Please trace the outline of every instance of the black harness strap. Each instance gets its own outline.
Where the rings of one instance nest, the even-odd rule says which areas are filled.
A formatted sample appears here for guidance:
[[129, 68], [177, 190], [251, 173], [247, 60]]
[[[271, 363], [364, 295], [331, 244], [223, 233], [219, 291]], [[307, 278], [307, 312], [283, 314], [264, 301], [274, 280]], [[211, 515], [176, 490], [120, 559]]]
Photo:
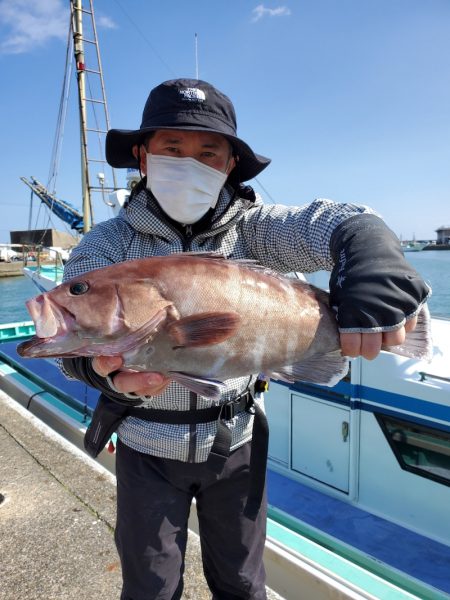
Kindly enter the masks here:
[[232, 418], [237, 414], [246, 410], [251, 395], [249, 391], [233, 400], [224, 404], [203, 409], [180, 411], [160, 409], [154, 409], [134, 407], [128, 407], [126, 415], [149, 421], [168, 424], [194, 424], [211, 422], [220, 419], [228, 420]]
[[266, 470], [268, 453], [269, 429], [267, 418], [263, 410], [254, 402], [253, 407], [255, 412], [255, 416], [253, 425], [252, 442], [250, 465], [250, 480], [249, 493], [244, 511], [244, 515], [250, 519], [255, 520], [258, 514], [262, 501], [264, 493], [266, 477]]

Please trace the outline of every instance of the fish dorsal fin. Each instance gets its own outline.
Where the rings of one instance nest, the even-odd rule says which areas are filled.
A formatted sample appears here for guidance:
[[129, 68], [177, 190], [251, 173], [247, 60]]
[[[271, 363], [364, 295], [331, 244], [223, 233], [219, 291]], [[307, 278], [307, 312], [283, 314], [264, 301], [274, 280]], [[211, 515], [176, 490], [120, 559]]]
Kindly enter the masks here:
[[219, 343], [234, 335], [240, 323], [240, 314], [233, 312], [205, 312], [192, 315], [172, 322], [166, 327], [169, 334], [175, 342], [175, 348], [207, 346]]
[[310, 357], [298, 363], [284, 367], [276, 372], [271, 373], [271, 378], [281, 380], [289, 383], [293, 383], [297, 381], [307, 382], [331, 387], [335, 385], [347, 374], [349, 366], [349, 359], [341, 355], [340, 350], [323, 355], [319, 355]]

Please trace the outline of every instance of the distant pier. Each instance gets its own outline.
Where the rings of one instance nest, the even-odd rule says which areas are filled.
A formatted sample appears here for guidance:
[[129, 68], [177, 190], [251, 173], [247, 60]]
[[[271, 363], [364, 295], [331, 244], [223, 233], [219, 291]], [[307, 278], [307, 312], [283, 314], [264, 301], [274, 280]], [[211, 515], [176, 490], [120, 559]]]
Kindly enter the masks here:
[[424, 252], [426, 250], [440, 251], [438, 250], [450, 250], [450, 244], [429, 244], [423, 248]]
[[0, 278], [18, 276], [22, 276], [23, 272], [24, 262], [22, 261], [14, 261], [10, 262], [0, 262]]

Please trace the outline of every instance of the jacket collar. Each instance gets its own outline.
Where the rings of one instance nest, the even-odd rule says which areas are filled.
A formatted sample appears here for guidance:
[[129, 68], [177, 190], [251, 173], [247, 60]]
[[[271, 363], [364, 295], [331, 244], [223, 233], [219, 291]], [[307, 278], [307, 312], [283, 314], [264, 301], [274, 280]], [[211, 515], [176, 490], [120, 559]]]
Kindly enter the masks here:
[[[141, 233], [160, 236], [171, 239], [176, 235], [176, 230], [170, 220], [161, 209], [143, 182], [138, 184], [133, 191], [127, 204], [121, 210], [118, 216], [130, 223], [134, 229]], [[234, 220], [237, 214], [253, 205], [253, 201], [238, 197], [231, 186], [225, 185], [221, 190], [217, 204], [211, 215], [209, 224], [204, 233], [208, 234]]]

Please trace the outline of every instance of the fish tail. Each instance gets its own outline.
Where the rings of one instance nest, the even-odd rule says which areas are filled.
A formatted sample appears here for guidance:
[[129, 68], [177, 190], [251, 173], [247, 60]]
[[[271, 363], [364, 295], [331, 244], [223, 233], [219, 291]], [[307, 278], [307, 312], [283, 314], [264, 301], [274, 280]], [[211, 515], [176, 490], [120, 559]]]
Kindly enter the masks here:
[[382, 349], [389, 352], [402, 356], [429, 361], [431, 361], [433, 353], [433, 346], [431, 332], [431, 318], [427, 304], [423, 304], [417, 314], [417, 324], [414, 330], [406, 333], [405, 340], [403, 344], [395, 346], [387, 346], [383, 345]]

